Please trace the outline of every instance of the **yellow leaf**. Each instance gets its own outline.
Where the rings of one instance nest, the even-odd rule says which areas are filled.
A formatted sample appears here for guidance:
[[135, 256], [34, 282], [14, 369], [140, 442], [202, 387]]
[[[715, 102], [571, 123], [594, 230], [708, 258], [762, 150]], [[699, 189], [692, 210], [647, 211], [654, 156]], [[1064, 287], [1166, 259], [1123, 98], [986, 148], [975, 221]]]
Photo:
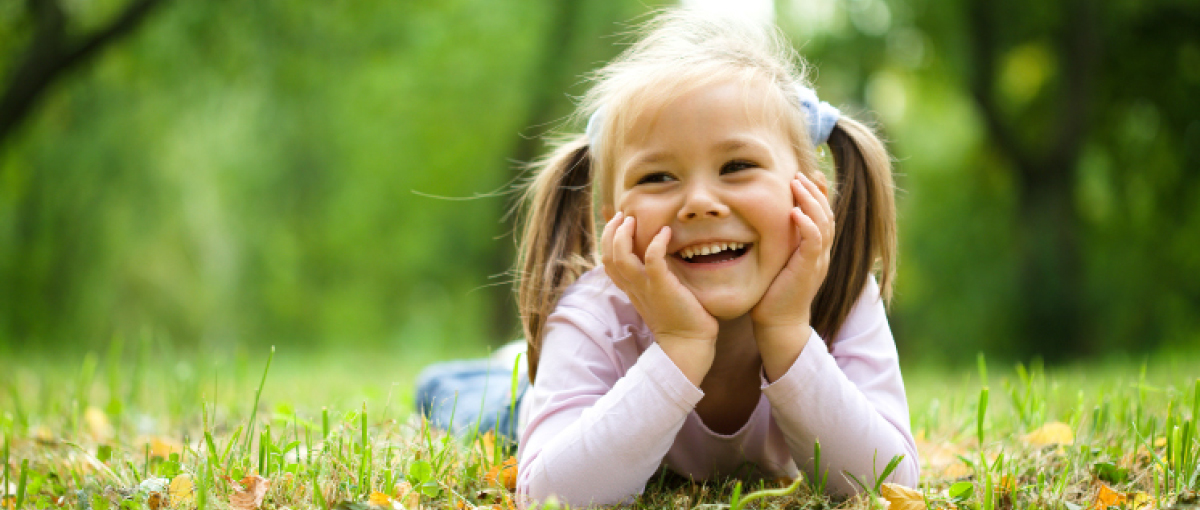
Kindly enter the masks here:
[[84, 419], [91, 435], [94, 439], [105, 440], [113, 435], [113, 429], [105, 413], [97, 407], [90, 406], [85, 410]]
[[194, 499], [194, 494], [195, 488], [190, 475], [186, 474], [180, 474], [173, 479], [169, 487], [168, 491], [171, 507], [190, 506]]
[[1155, 508], [1154, 504], [1155, 502], [1153, 497], [1144, 492], [1138, 491], [1139, 492], [1127, 494], [1132, 503], [1130, 507], [1136, 510], [1152, 510]]
[[517, 472], [517, 462], [515, 458], [511, 456], [500, 465], [494, 466], [485, 476], [485, 482], [492, 484], [498, 484], [504, 487], [510, 491], [516, 490]]
[[1053, 445], [1069, 445], [1073, 444], [1074, 440], [1073, 430], [1067, 424], [1060, 422], [1051, 422], [1022, 437], [1024, 441], [1032, 446], [1041, 447]]
[[1121, 506], [1125, 503], [1127, 499], [1125, 494], [1115, 491], [1106, 484], [1100, 484], [1092, 508], [1095, 510], [1105, 510], [1109, 507]]
[[881, 494], [888, 503], [889, 510], [926, 510], [926, 505], [923, 495], [919, 492], [907, 487], [901, 485], [890, 483], [884, 483], [881, 488]]
[[495, 432], [490, 430], [481, 437], [481, 441], [483, 449], [484, 458], [489, 461], [495, 458]]
[[236, 510], [254, 510], [260, 507], [266, 493], [270, 486], [270, 480], [266, 479], [259, 475], [255, 474], [244, 477], [240, 482], [243, 488], [230, 495], [230, 507]]
[[393, 508], [392, 498], [386, 494], [374, 490], [369, 497], [368, 503], [372, 506], [390, 509]]
[[167, 459], [171, 453], [182, 453], [183, 449], [182, 444], [175, 440], [169, 438], [153, 437], [147, 437], [143, 436], [138, 438], [134, 443], [139, 446], [139, 454], [148, 444], [151, 457], [158, 457], [163, 459]]
[[952, 443], [934, 443], [918, 438], [917, 445], [922, 466], [922, 478], [958, 479], [971, 475], [972, 471], [959, 459], [959, 455], [964, 455], [967, 451], [960, 446]]
[[402, 482], [395, 484], [393, 490], [393, 494], [395, 495], [395, 499], [402, 503], [404, 507], [410, 510], [416, 510], [419, 508], [420, 496], [419, 492], [413, 490], [409, 482]]

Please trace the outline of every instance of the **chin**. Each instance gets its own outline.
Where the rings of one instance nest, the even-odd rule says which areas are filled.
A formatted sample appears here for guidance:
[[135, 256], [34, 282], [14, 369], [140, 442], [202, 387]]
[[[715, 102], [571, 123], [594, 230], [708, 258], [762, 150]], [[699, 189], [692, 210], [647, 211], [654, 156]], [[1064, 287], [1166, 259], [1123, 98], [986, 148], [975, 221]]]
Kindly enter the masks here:
[[734, 300], [717, 298], [702, 303], [706, 311], [715, 318], [722, 321], [727, 321], [736, 319], [744, 316], [750, 312], [753, 307], [753, 303], [750, 304], [740, 303]]

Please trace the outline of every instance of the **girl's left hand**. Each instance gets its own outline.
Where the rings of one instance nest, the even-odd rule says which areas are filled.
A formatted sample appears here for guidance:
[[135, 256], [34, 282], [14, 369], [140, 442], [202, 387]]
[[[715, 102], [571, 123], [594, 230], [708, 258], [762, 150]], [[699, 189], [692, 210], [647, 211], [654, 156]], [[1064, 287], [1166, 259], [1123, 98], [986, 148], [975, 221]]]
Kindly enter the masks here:
[[795, 205], [790, 214], [799, 234], [800, 242], [785, 265], [773, 281], [757, 305], [751, 310], [750, 315], [756, 329], [807, 328], [811, 319], [811, 305], [827, 274], [834, 235], [834, 214], [827, 198], [828, 188], [823, 175], [818, 173], [819, 183], [815, 183], [800, 172], [790, 183]]

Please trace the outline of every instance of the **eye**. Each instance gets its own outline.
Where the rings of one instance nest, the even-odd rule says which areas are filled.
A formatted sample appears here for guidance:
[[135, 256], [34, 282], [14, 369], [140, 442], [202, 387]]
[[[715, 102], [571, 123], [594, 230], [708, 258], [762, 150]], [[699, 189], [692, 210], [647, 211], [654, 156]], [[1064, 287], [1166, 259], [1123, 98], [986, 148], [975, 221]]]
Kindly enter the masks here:
[[736, 172], [747, 169], [760, 166], [750, 161], [742, 160], [733, 160], [724, 164], [721, 168], [720, 173], [724, 174]]
[[646, 175], [639, 178], [637, 182], [638, 185], [645, 184], [663, 183], [675, 180], [670, 174], [663, 172], [655, 172]]

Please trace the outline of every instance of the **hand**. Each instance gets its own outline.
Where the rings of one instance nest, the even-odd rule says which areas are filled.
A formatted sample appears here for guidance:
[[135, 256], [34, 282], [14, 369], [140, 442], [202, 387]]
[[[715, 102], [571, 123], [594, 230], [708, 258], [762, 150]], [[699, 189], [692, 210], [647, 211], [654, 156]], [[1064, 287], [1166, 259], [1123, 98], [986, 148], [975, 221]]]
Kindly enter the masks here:
[[759, 302], [750, 312], [755, 329], [787, 329], [808, 328], [811, 317], [811, 307], [816, 294], [824, 280], [828, 270], [834, 233], [834, 214], [827, 198], [828, 188], [823, 175], [819, 175], [820, 183], [815, 183], [800, 172], [791, 183], [795, 206], [791, 211], [791, 216], [801, 240], [788, 261], [775, 278]]
[[656, 234], [647, 247], [643, 258], [633, 252], [636, 218], [618, 213], [605, 226], [601, 239], [602, 259], [606, 273], [617, 286], [628, 295], [633, 305], [655, 336], [657, 342], [675, 363], [694, 384], [699, 385], [712, 363], [719, 326], [718, 321], [704, 309], [692, 292], [684, 286], [668, 268], [666, 258], [671, 235], [670, 227], [665, 226]]

